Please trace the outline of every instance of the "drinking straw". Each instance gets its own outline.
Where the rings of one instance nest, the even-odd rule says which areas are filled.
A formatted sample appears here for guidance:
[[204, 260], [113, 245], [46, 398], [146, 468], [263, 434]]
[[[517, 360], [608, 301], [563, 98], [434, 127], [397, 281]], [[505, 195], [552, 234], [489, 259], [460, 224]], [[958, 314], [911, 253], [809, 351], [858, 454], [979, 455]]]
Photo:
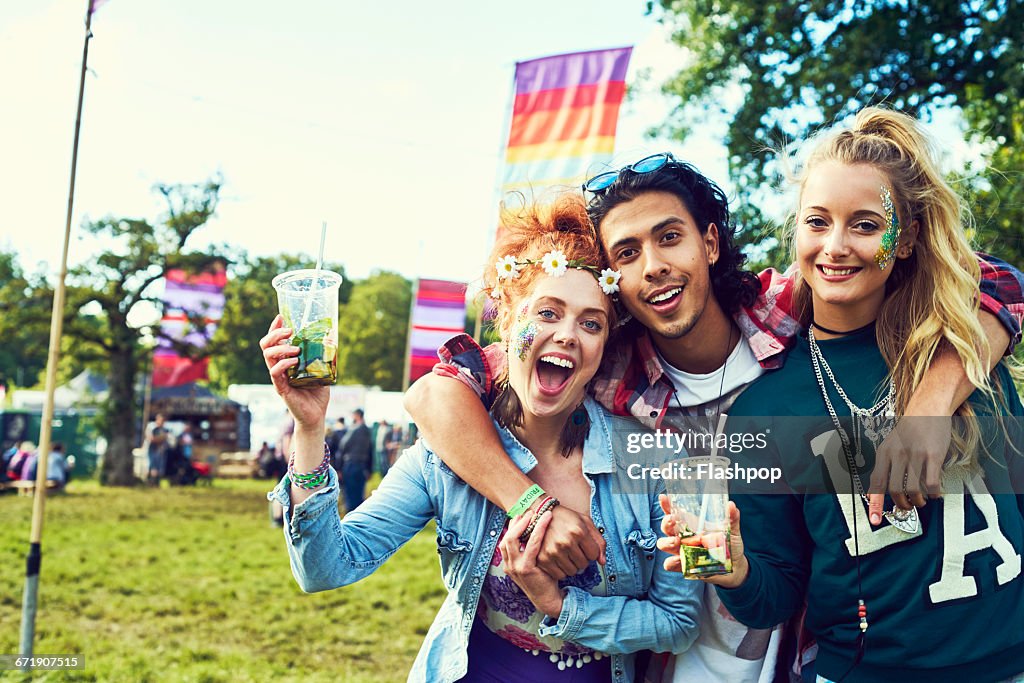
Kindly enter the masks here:
[[[706, 519], [709, 496], [705, 488], [702, 497], [697, 530], [696, 533], [698, 536], [703, 533]], [[711, 456], [713, 466], [713, 459], [717, 456], [718, 444], [718, 435], [724, 431], [724, 425], [727, 417], [725, 414], [721, 414], [714, 435]]]
[[322, 227], [321, 237], [316, 265], [311, 284], [304, 308], [299, 329], [300, 331], [305, 328], [311, 310], [313, 299], [312, 293], [316, 290], [319, 283], [319, 276], [323, 263], [323, 259], [327, 222], [323, 220]]

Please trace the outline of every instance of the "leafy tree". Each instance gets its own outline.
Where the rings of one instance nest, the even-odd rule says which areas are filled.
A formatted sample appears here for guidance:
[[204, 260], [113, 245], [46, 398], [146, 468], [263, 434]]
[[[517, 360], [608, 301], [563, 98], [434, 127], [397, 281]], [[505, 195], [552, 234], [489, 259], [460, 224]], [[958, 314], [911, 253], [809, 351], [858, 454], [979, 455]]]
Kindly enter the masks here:
[[1024, 136], [1020, 131], [1024, 130], [1024, 103], [1018, 102], [1015, 109], [1016, 143], [995, 146], [986, 159], [986, 167], [976, 176], [969, 176], [968, 189], [968, 204], [972, 210], [975, 221], [977, 243], [981, 249], [999, 256], [1020, 267], [1024, 264], [1024, 229], [1021, 222], [1024, 217]]
[[369, 278], [355, 283], [348, 303], [342, 307], [339, 322], [339, 382], [377, 386], [384, 390], [397, 391], [402, 389], [407, 334], [412, 293], [412, 283], [395, 272], [382, 271], [373, 273]]
[[[763, 149], [803, 137], [815, 129], [870, 104], [881, 103], [927, 118], [941, 107], [960, 106], [978, 141], [992, 141], [995, 149], [988, 164], [997, 171], [986, 174], [976, 192], [986, 200], [998, 198], [999, 212], [984, 208], [980, 238], [990, 229], [989, 216], [996, 214], [1019, 246], [1024, 208], [1020, 201], [1020, 152], [1023, 129], [1021, 103], [1024, 92], [1024, 3], [1001, 0], [804, 0], [800, 2], [749, 2], [745, 0], [661, 0], [662, 21], [674, 29], [673, 39], [691, 51], [694, 59], [663, 87], [667, 93], [678, 96], [683, 106], [664, 124], [663, 131], [684, 138], [704, 119], [725, 116], [731, 120], [726, 138], [731, 174], [736, 184], [741, 205], [740, 216], [766, 180], [777, 179]], [[730, 104], [738, 90], [743, 100], [737, 107]], [[998, 233], [990, 241], [1007, 237]]]
[[[176, 268], [197, 272], [224, 258], [216, 254], [185, 251], [187, 240], [216, 212], [220, 183], [212, 180], [201, 185], [158, 185], [156, 189], [166, 200], [168, 211], [159, 223], [152, 224], [143, 219], [106, 218], [84, 225], [85, 233], [111, 241], [112, 247], [86, 264], [70, 271], [68, 280], [65, 334], [84, 352], [106, 357], [108, 364], [109, 395], [101, 423], [108, 445], [101, 472], [101, 480], [108, 485], [130, 485], [134, 483], [132, 449], [136, 442], [136, 378], [150, 349], [143, 344], [145, 329], [131, 326], [128, 321], [129, 312], [137, 305], [146, 302], [160, 307], [161, 302], [150, 295], [151, 286], [169, 269]], [[79, 315], [78, 311], [87, 306], [100, 309], [97, 316]]]
[[[307, 268], [312, 260], [305, 255], [285, 255], [269, 257], [243, 258], [234, 265], [225, 290], [225, 306], [222, 318], [208, 350], [211, 356], [209, 375], [212, 386], [224, 392], [230, 384], [261, 384], [269, 381], [258, 342], [266, 334], [268, 326], [278, 311], [277, 297], [271, 283], [275, 276], [286, 271]], [[339, 293], [339, 303], [344, 304], [348, 301], [353, 285], [345, 276], [344, 265], [325, 262], [324, 268], [342, 274], [343, 280]]]
[[42, 371], [46, 367], [52, 299], [52, 291], [41, 274], [26, 276], [20, 267], [15, 253], [0, 252], [0, 337], [4, 340], [0, 347], [0, 385], [32, 386], [36, 384]]
[[[79, 339], [63, 334], [61, 344], [61, 348], [56, 380], [58, 386], [64, 385], [84, 371], [88, 370], [96, 374], [105, 376], [108, 374], [109, 360], [104, 351], [95, 345], [79, 343]], [[96, 334], [101, 334], [106, 325], [105, 320], [102, 316], [94, 315], [86, 315], [79, 312], [79, 319], [76, 324], [82, 327], [92, 327]], [[40, 342], [45, 348], [48, 343], [48, 336]]]

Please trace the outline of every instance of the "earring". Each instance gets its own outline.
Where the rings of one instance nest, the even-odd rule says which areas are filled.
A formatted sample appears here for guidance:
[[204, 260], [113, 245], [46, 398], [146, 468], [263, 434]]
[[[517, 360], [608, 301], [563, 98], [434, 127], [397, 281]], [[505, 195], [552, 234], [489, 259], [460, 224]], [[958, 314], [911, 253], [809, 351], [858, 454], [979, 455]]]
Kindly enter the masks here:
[[568, 457], [571, 451], [564, 450], [565, 445], [569, 444], [573, 446], [581, 444], [584, 442], [589, 432], [590, 424], [589, 416], [582, 401], [573, 412], [563, 428], [561, 437], [561, 442], [563, 445], [563, 457]]

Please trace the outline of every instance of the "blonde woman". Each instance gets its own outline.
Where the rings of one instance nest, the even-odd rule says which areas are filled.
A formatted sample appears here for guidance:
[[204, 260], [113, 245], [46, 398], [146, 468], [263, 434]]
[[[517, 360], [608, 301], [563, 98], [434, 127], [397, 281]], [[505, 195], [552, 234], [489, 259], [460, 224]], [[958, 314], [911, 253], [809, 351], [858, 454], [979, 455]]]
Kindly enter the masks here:
[[[805, 627], [817, 642], [816, 672], [820, 681], [1017, 681], [1024, 670], [1024, 580], [1020, 567], [1024, 542], [1024, 504], [1018, 492], [1024, 487], [1024, 465], [1009, 433], [1024, 412], [1007, 366], [986, 372], [989, 351], [976, 316], [978, 266], [965, 237], [960, 199], [939, 174], [932, 145], [912, 117], [871, 107], [860, 112], [849, 129], [832, 129], [814, 141], [800, 176], [794, 243], [800, 275], [795, 294], [799, 316], [808, 327], [783, 368], [753, 383], [730, 410], [730, 431], [769, 431], [769, 448], [741, 456], [762, 467], [770, 461], [781, 465], [793, 489], [737, 496], [733, 517], [734, 573], [710, 579], [730, 613], [748, 626], [764, 628], [791, 618], [807, 603]], [[869, 524], [866, 496], [875, 447], [900, 417], [937, 349], [947, 345], [955, 350], [978, 390], [955, 413], [952, 447], [942, 473], [943, 499], [907, 511], [893, 505], [880, 528]], [[678, 552], [674, 525], [663, 523], [662, 550]], [[1016, 417], [970, 419], [977, 414]], [[678, 569], [676, 556], [665, 564]]]

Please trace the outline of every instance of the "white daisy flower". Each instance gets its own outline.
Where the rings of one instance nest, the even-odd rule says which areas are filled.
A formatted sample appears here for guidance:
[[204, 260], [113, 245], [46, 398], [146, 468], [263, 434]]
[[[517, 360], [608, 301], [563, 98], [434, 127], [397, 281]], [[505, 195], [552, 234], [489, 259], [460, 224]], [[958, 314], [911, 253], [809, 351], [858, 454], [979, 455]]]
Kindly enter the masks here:
[[601, 271], [599, 278], [599, 283], [604, 293], [610, 295], [617, 293], [619, 289], [618, 283], [622, 274], [618, 271], [610, 269], [605, 269]]
[[541, 260], [542, 267], [547, 274], [553, 277], [560, 277], [566, 273], [568, 260], [560, 250], [554, 250], [545, 254]]
[[514, 256], [505, 256], [496, 262], [495, 266], [497, 273], [498, 279], [515, 279], [519, 274], [519, 267]]

